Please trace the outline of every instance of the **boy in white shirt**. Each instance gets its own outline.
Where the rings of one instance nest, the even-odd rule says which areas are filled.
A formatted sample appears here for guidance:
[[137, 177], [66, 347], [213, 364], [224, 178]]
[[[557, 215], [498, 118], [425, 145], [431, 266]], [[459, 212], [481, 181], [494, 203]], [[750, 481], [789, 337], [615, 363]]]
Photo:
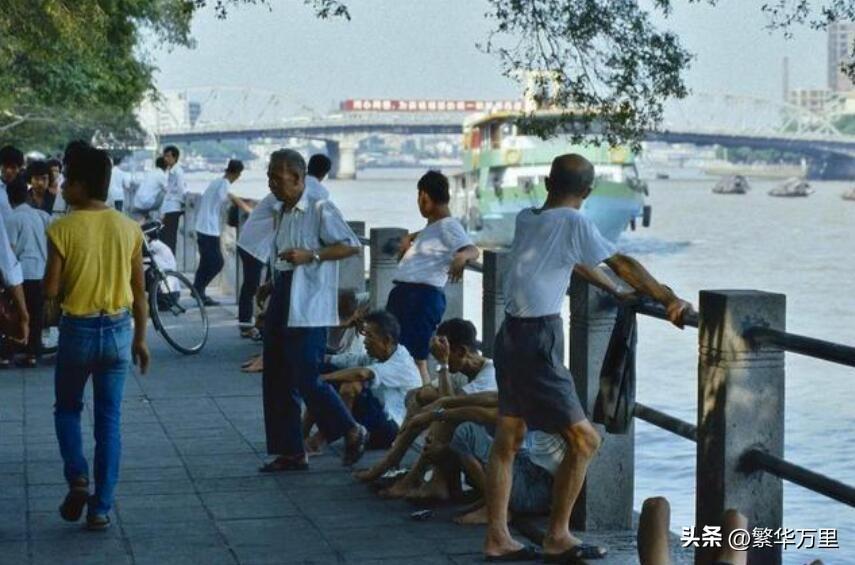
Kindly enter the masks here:
[[120, 168], [120, 164], [123, 159], [122, 155], [113, 154], [113, 164], [108, 192], [108, 206], [111, 205], [118, 211], [123, 211], [125, 192], [130, 188], [131, 176]]
[[193, 285], [202, 297], [206, 306], [214, 306], [220, 304], [206, 295], [206, 287], [219, 273], [223, 268], [224, 260], [221, 248], [221, 215], [223, 207], [229, 200], [249, 213], [252, 209], [240, 199], [229, 192], [231, 185], [239, 179], [244, 167], [243, 163], [239, 160], [229, 160], [224, 176], [211, 182], [203, 194], [197, 212], [195, 228], [200, 258]]
[[162, 234], [163, 241], [169, 246], [173, 253], [176, 252], [179, 217], [184, 213], [184, 202], [186, 190], [186, 182], [183, 169], [178, 163], [180, 156], [180, 150], [175, 146], [170, 145], [164, 148], [162, 155], [169, 171], [166, 194], [160, 209], [164, 228]]
[[158, 157], [155, 161], [155, 166], [153, 170], [146, 172], [141, 183], [134, 196], [132, 207], [132, 215], [137, 219], [144, 219], [148, 217], [150, 213], [160, 208], [164, 196], [165, 196], [168, 180], [166, 160], [162, 157]]
[[389, 295], [386, 309], [395, 315], [401, 326], [401, 343], [411, 352], [417, 363], [424, 384], [428, 384], [430, 378], [427, 366], [430, 340], [442, 318], [446, 307], [444, 288], [448, 281], [460, 281], [466, 263], [478, 259], [479, 252], [459, 221], [452, 217], [448, 206], [450, 199], [448, 179], [438, 171], [429, 171], [418, 180], [418, 204], [421, 215], [428, 220], [424, 230], [404, 237], [401, 247], [402, 255], [394, 277], [395, 285]]
[[339, 385], [339, 391], [345, 403], [350, 409], [354, 419], [368, 430], [369, 436], [367, 447], [371, 449], [385, 449], [391, 445], [403, 423], [406, 412], [405, 399], [407, 392], [419, 386], [421, 379], [413, 358], [399, 341], [400, 327], [395, 317], [385, 311], [375, 311], [364, 317], [363, 324], [365, 354], [353, 360], [354, 366], [320, 376], [323, 381]]
[[[30, 331], [28, 340], [24, 348], [25, 358], [19, 365], [26, 368], [36, 367], [41, 351], [41, 337], [43, 321], [43, 281], [47, 256], [47, 241], [46, 230], [51, 218], [46, 212], [34, 208], [27, 204], [28, 187], [21, 174], [7, 185], [7, 192], [12, 210], [4, 220], [11, 247], [20, 263], [24, 279], [23, 286], [25, 299], [30, 321]], [[0, 366], [9, 366], [17, 348], [7, 342], [4, 346], [4, 353], [0, 362]]]

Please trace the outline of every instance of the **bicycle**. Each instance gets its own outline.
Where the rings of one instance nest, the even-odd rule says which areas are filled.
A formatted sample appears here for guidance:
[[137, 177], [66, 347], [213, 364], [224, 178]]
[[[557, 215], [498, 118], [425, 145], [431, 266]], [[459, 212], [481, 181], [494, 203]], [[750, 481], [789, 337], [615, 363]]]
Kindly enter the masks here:
[[155, 329], [173, 349], [185, 355], [195, 354], [202, 350], [208, 340], [209, 321], [202, 297], [185, 275], [173, 269], [163, 269], [157, 262], [151, 248], [152, 238], [157, 236], [164, 226], [158, 221], [149, 221], [142, 225], [142, 230], [145, 235], [143, 245], [143, 257], [150, 316]]

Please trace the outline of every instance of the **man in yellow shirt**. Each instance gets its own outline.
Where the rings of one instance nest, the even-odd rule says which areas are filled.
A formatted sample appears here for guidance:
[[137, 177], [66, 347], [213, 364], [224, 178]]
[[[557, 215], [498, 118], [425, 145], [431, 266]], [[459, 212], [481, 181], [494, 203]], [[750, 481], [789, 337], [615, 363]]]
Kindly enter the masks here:
[[[48, 258], [44, 283], [46, 300], [61, 302], [62, 317], [55, 375], [55, 425], [69, 491], [60, 508], [62, 519], [77, 521], [88, 503], [87, 529], [104, 530], [110, 525], [109, 516], [120, 465], [120, 412], [124, 383], [132, 358], [144, 374], [148, 368], [149, 356], [145, 336], [147, 313], [142, 256], [143, 236], [139, 226], [106, 204], [112, 164], [106, 151], [78, 143], [66, 150], [62, 196], [73, 211], [48, 227]], [[93, 383], [95, 452], [94, 463], [95, 490], [90, 497], [88, 463], [83, 453], [80, 422], [85, 384], [91, 375]], [[133, 311], [133, 328], [129, 308]]]

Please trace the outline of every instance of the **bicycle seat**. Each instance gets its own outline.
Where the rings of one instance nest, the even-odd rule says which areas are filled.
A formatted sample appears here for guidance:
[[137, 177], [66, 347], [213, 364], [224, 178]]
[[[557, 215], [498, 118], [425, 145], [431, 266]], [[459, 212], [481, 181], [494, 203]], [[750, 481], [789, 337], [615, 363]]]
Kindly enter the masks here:
[[147, 235], [156, 234], [162, 229], [163, 225], [160, 221], [155, 220], [149, 221], [142, 224], [141, 228], [144, 234]]

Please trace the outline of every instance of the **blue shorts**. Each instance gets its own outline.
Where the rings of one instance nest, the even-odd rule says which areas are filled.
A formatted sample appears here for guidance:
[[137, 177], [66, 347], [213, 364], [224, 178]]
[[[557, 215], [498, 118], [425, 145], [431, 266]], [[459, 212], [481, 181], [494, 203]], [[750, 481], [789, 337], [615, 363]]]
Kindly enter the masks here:
[[446, 298], [443, 290], [434, 286], [422, 284], [396, 282], [388, 298], [386, 309], [396, 317], [401, 327], [401, 334], [399, 343], [405, 346], [415, 360], [427, 360], [429, 353], [429, 343], [443, 317], [446, 306]]

